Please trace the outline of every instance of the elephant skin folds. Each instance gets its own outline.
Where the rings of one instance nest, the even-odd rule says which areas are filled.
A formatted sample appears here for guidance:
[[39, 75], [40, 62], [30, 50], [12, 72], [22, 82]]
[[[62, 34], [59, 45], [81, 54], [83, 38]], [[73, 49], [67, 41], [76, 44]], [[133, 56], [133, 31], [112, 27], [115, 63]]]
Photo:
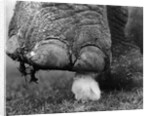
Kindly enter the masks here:
[[[105, 59], [110, 59], [109, 57], [111, 46], [111, 39], [110, 32], [108, 24], [106, 6], [89, 5], [75, 4], [62, 4], [42, 2], [17, 2], [15, 9], [15, 12], [10, 23], [9, 30], [9, 38], [10, 40], [14, 34], [19, 36], [17, 40], [20, 46], [18, 47], [19, 51], [15, 56], [22, 62], [29, 64], [35, 68], [40, 69], [51, 69], [55, 70], [55, 69], [75, 71], [94, 71], [98, 72], [102, 71], [109, 60], [105, 61]], [[86, 46], [94, 46], [92, 47], [83, 48]], [[12, 55], [15, 53], [11, 53]]]

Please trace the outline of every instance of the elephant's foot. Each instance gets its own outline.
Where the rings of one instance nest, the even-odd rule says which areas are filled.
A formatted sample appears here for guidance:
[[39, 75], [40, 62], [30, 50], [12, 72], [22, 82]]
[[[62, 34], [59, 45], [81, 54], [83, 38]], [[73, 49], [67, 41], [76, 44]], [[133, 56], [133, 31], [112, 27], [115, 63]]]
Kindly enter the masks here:
[[75, 95], [75, 97], [77, 100], [86, 101], [91, 100], [95, 101], [100, 99], [101, 95], [101, 92], [98, 84], [94, 78], [90, 75], [77, 75], [74, 80], [72, 87], [72, 91]]
[[29, 63], [30, 61], [30, 64], [34, 64], [34, 65], [39, 67], [43, 69], [63, 69], [63, 68], [68, 66], [70, 62], [69, 57], [68, 51], [66, 50], [68, 50], [66, 44], [58, 40], [52, 39], [45, 41], [45, 44], [44, 42], [42, 43], [38, 43], [31, 52], [26, 55], [26, 56], [28, 60]]

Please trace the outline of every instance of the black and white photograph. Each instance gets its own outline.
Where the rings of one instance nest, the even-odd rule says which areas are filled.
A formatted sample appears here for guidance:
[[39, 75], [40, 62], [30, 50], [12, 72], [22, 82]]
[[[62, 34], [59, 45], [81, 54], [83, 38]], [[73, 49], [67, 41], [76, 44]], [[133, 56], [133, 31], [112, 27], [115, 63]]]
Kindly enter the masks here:
[[19, 0], [10, 5], [7, 1], [5, 18], [6, 22], [6, 48], [5, 53], [6, 57], [5, 82], [5, 87], [6, 115], [22, 115], [45, 114], [65, 113], [107, 111], [132, 110], [143, 110], [143, 54], [145, 53], [143, 49], [143, 6], [108, 5], [98, 4], [69, 3], [45, 1], [31, 1]]

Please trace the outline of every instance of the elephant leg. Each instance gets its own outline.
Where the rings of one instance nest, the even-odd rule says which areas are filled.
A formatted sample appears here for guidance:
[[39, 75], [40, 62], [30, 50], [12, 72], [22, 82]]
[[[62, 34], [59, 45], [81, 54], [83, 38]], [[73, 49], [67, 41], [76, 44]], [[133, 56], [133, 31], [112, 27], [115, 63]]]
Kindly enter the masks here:
[[139, 47], [142, 54], [143, 54], [143, 8], [141, 7], [129, 7], [128, 10], [129, 13], [127, 14], [129, 14], [128, 21], [125, 28], [125, 34], [126, 38], [130, 39], [130, 40], [134, 41], [135, 44]]
[[78, 100], [85, 101], [90, 100], [95, 101], [100, 99], [101, 97], [101, 91], [99, 86], [96, 80], [95, 81], [96, 75], [97, 74], [92, 73], [88, 74], [90, 73], [76, 73], [72, 87], [72, 91], [74, 94], [76, 99]]

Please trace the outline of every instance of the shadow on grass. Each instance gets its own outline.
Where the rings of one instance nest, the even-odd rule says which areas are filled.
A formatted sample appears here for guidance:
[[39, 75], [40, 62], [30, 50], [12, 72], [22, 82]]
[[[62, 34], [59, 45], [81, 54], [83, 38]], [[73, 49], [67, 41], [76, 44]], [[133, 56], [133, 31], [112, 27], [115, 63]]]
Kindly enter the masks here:
[[101, 89], [103, 89], [105, 91], [120, 90], [129, 91], [135, 88], [142, 87], [143, 87], [143, 57], [139, 51], [140, 50], [133, 49], [129, 51], [127, 51], [123, 50], [122, 54], [118, 55], [118, 57], [115, 56], [113, 59], [111, 69], [111, 74], [107, 75], [103, 78], [102, 77], [99, 81]]
[[[125, 72], [119, 72], [121, 73], [117, 72], [119, 73], [112, 73], [111, 76], [106, 78], [102, 80], [100, 80], [100, 88], [105, 91], [108, 92], [106, 91], [120, 90], [129, 91], [133, 89], [134, 88], [143, 87], [143, 79], [142, 79], [140, 74], [135, 75], [133, 76], [131, 73], [131, 75], [125, 74]], [[134, 77], [135, 76], [136, 76], [138, 77]]]

